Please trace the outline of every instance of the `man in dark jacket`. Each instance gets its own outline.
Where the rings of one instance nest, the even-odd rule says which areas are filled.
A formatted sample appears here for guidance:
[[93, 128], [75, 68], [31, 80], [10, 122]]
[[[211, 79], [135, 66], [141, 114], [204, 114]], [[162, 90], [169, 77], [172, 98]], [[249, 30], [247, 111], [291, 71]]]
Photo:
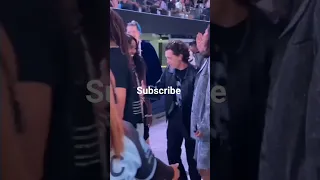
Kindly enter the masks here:
[[[237, 179], [258, 180], [258, 171], [260, 151], [264, 122], [265, 109], [269, 83], [269, 69], [271, 62], [273, 42], [277, 36], [273, 26], [274, 26], [262, 12], [247, 1], [225, 0], [216, 0], [212, 2], [211, 17], [212, 43], [211, 47], [217, 47], [212, 59], [214, 67], [211, 71], [211, 83], [217, 85], [224, 86], [226, 90], [227, 105], [223, 106], [223, 110], [219, 110], [213, 118], [213, 128], [212, 133], [218, 135], [213, 139], [212, 146], [212, 159], [213, 179], [220, 180], [232, 180]], [[214, 112], [221, 104], [211, 103]]]
[[190, 126], [191, 108], [193, 96], [194, 84], [195, 76], [197, 71], [193, 66], [188, 63], [189, 53], [187, 45], [181, 41], [172, 41], [166, 46], [165, 55], [167, 59], [168, 67], [163, 73], [160, 79], [156, 84], [157, 89], [170, 87], [181, 90], [181, 93], [169, 94], [165, 94], [165, 110], [168, 123], [167, 134], [167, 154], [169, 163], [172, 164], [179, 163], [180, 177], [181, 180], [188, 180], [186, 172], [181, 160], [181, 146], [184, 139], [186, 151], [187, 159], [189, 168], [188, 172], [191, 180], [200, 180], [201, 178], [196, 168], [196, 162], [194, 159], [195, 142], [190, 135]]
[[[319, 40], [320, 32], [320, 2], [317, 0], [296, 0], [291, 4], [297, 4], [299, 8], [289, 9], [283, 6], [277, 6], [277, 10], [288, 17], [287, 19], [291, 20], [280, 37], [280, 50], [276, 55], [278, 61], [272, 69], [272, 86], [268, 101], [268, 107], [266, 115], [266, 122], [260, 164], [260, 180], [320, 180], [320, 117], [320, 51]], [[276, 5], [281, 5], [288, 1], [283, 0], [282, 3]]]

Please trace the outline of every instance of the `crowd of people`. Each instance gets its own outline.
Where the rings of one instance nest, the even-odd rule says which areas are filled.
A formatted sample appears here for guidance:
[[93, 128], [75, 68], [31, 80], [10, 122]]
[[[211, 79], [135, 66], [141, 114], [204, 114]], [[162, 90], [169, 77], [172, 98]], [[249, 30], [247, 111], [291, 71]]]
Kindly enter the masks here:
[[[129, 179], [150, 177], [150, 179], [180, 179], [187, 180], [188, 176], [181, 160], [181, 147], [184, 139], [187, 156], [189, 178], [193, 180], [210, 179], [210, 128], [210, 118], [209, 114], [210, 108], [209, 100], [210, 92], [210, 80], [209, 76], [210, 60], [209, 40], [210, 28], [208, 28], [203, 35], [200, 32], [197, 37], [197, 42], [189, 47], [187, 44], [181, 41], [172, 41], [168, 43], [165, 49], [165, 55], [167, 59], [168, 66], [163, 72], [157, 73], [157, 68], [161, 68], [157, 55], [151, 44], [140, 39], [141, 28], [138, 22], [134, 21], [129, 22], [126, 27], [120, 16], [115, 12], [111, 10], [110, 17], [110, 61], [111, 81], [112, 91], [111, 96], [116, 98], [116, 103], [111, 101], [112, 111], [116, 111], [118, 117], [112, 116], [110, 121], [115, 121], [123, 119], [127, 122], [124, 129], [124, 148], [122, 149], [121, 158], [118, 149], [111, 150], [111, 179]], [[159, 89], [169, 87], [181, 88], [181, 94], [164, 94], [166, 118], [168, 123], [167, 132], [167, 155], [170, 166], [164, 164], [152, 154], [149, 144], [149, 128], [152, 122], [151, 100], [159, 99], [161, 95], [145, 94], [137, 94], [137, 87], [145, 88], [150, 87]], [[191, 56], [199, 55], [202, 59], [193, 59], [193, 61], [197, 61], [193, 66], [190, 62], [190, 53], [191, 49], [195, 52]], [[124, 169], [120, 173], [112, 170], [115, 169]], [[118, 136], [113, 138], [120, 141]]]
[[209, 14], [210, 10], [210, 1], [208, 0], [203, 1], [199, 0], [200, 1], [188, 0], [169, 0], [171, 1], [163, 0], [151, 0], [143, 1], [139, 0], [135, 1], [131, 0], [120, 0], [122, 1], [114, 0], [110, 1], [112, 7], [117, 8], [131, 10], [135, 11], [146, 12], [156, 14], [175, 16], [180, 17], [187, 18], [186, 15], [189, 14], [188, 18], [205, 20], [210, 21], [210, 16]]

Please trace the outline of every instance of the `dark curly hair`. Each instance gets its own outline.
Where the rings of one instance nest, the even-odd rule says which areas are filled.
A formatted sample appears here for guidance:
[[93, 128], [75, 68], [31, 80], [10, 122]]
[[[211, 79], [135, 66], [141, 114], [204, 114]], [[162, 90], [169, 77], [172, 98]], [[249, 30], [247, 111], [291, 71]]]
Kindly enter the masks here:
[[189, 57], [190, 55], [188, 47], [183, 41], [177, 40], [173, 40], [175, 41], [170, 41], [167, 45], [165, 49], [165, 51], [170, 50], [172, 51], [175, 56], [183, 55], [181, 56], [183, 56], [182, 61], [185, 63], [189, 63]]

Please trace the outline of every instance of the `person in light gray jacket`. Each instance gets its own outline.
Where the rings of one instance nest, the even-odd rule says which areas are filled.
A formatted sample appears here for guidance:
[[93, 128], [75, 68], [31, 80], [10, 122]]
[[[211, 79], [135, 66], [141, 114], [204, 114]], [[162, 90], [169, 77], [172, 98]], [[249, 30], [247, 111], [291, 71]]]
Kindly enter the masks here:
[[[209, 41], [210, 37], [209, 33], [210, 31], [210, 27], [208, 27], [204, 35], [199, 35], [202, 37], [201, 40], [202, 42], [199, 49], [206, 51], [204, 61], [197, 74], [196, 73], [195, 86], [192, 106], [191, 117], [191, 137], [196, 140], [195, 153], [194, 157], [197, 162], [197, 167], [201, 175], [204, 180], [210, 179], [210, 56], [210, 45]], [[204, 43], [206, 45], [201, 45]]]

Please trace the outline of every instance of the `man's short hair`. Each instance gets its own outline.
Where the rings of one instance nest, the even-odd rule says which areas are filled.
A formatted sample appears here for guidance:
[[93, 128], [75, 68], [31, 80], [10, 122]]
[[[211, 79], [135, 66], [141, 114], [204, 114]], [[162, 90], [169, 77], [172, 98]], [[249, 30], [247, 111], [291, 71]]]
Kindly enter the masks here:
[[179, 40], [173, 40], [175, 41], [170, 41], [167, 45], [165, 49], [167, 52], [167, 50], [171, 50], [175, 56], [183, 55], [182, 60], [183, 62], [187, 63], [189, 62], [189, 58], [190, 54], [188, 47], [183, 41]]
[[126, 25], [128, 26], [136, 26], [139, 32], [142, 33], [142, 30], [140, 25], [137, 21], [133, 20]]

